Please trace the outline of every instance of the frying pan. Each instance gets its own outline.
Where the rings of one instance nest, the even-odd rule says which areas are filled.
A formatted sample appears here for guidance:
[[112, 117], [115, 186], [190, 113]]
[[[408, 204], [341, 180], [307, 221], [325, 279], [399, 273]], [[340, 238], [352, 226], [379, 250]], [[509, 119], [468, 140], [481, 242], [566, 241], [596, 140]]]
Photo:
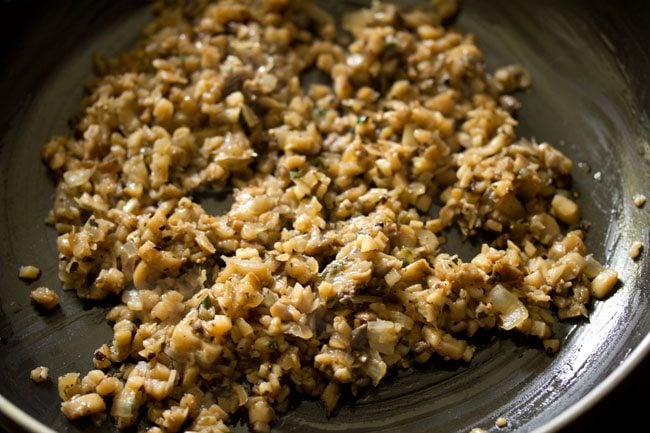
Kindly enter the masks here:
[[[650, 347], [650, 261], [647, 256], [650, 237], [648, 207], [639, 210], [631, 202], [635, 193], [650, 194], [650, 148], [648, 143], [650, 104], [650, 9], [645, 2], [467, 0], [456, 25], [476, 35], [491, 68], [514, 62], [523, 64], [533, 75], [533, 89], [520, 96], [523, 108], [519, 113], [519, 135], [553, 143], [575, 161], [574, 183], [585, 218], [591, 223], [586, 242], [598, 260], [618, 270], [622, 283], [607, 300], [595, 302], [588, 321], [563, 322], [555, 330], [563, 339], [561, 351], [550, 357], [533, 341], [501, 335], [481, 335], [473, 342], [479, 348], [470, 366], [434, 361], [424, 367], [396, 374], [383, 384], [344, 404], [330, 420], [316, 402], [296, 401], [296, 408], [275, 423], [275, 432], [313, 431], [466, 432], [477, 426], [495, 432], [494, 420], [501, 415], [510, 420], [506, 431], [556, 432], [606, 394], [647, 355]], [[66, 132], [67, 122], [78, 110], [84, 84], [91, 75], [92, 52], [115, 53], [133, 44], [149, 16], [145, 3], [126, 0], [62, 1], [6, 0], [0, 7], [3, 40], [0, 80], [0, 390], [0, 411], [7, 428], [38, 432], [114, 431], [109, 422], [98, 428], [84, 421], [68, 423], [60, 413], [55, 378], [67, 371], [89, 371], [92, 351], [112, 336], [104, 316], [107, 304], [80, 301], [71, 293], [62, 290], [56, 276], [57, 260], [54, 231], [42, 223], [51, 205], [53, 183], [39, 157], [39, 148], [51, 134]], [[62, 296], [62, 307], [51, 314], [42, 314], [29, 304], [29, 290], [36, 285], [49, 285]], [[30, 285], [16, 279], [20, 264], [37, 264], [44, 272], [39, 281]], [[48, 365], [52, 381], [37, 385], [29, 381], [29, 371], [37, 365]], [[632, 261], [627, 253], [632, 241], [641, 240], [647, 248], [639, 261]], [[363, 2], [321, 2], [334, 14]], [[451, 249], [469, 247], [451, 231]], [[248, 431], [244, 425], [237, 425], [234, 431]]]

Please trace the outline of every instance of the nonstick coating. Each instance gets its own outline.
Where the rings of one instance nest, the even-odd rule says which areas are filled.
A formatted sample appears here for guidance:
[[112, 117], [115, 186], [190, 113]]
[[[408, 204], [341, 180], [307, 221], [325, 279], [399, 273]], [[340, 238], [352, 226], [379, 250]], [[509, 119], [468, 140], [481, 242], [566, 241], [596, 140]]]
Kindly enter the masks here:
[[[564, 323], [557, 328], [564, 339], [561, 351], [551, 357], [542, 351], [538, 342], [520, 338], [483, 335], [474, 341], [479, 348], [470, 366], [435, 361], [417, 370], [400, 373], [354, 402], [347, 402], [329, 421], [317, 403], [305, 401], [275, 423], [275, 432], [467, 432], [474, 426], [495, 432], [494, 419], [505, 415], [510, 423], [506, 431], [555, 431], [614, 386], [649, 351], [649, 205], [639, 210], [631, 203], [634, 193], [650, 194], [650, 156], [648, 122], [650, 110], [650, 11], [646, 2], [467, 0], [457, 26], [476, 35], [491, 68], [514, 62], [522, 63], [532, 74], [535, 86], [521, 97], [519, 134], [555, 144], [575, 161], [574, 183], [585, 218], [591, 223], [586, 242], [599, 260], [618, 270], [623, 284], [607, 300], [595, 303], [588, 321]], [[52, 133], [65, 133], [68, 120], [77, 112], [84, 84], [92, 74], [90, 58], [94, 52], [115, 53], [133, 44], [142, 25], [150, 18], [145, 3], [125, 0], [63, 1], [5, 1], [0, 10], [3, 37], [0, 92], [0, 394], [40, 423], [25, 424], [13, 407], [0, 397], [0, 407], [8, 417], [32, 430], [73, 432], [97, 430], [85, 421], [68, 423], [60, 413], [55, 378], [67, 371], [89, 371], [92, 351], [111, 337], [110, 325], [104, 320], [106, 305], [82, 302], [69, 292], [63, 292], [56, 276], [57, 256], [54, 231], [42, 223], [52, 203], [53, 183], [39, 157], [39, 149]], [[62, 296], [62, 309], [42, 315], [29, 303], [29, 290], [36, 285], [49, 285]], [[37, 264], [44, 272], [38, 282], [29, 285], [16, 279], [20, 264]], [[29, 380], [29, 371], [40, 364], [50, 367], [51, 381], [38, 385]], [[646, 249], [639, 261], [631, 261], [627, 251], [634, 240], [643, 241]], [[450, 249], [469, 248], [454, 233]], [[340, 3], [324, 1], [328, 9], [337, 15]], [[99, 431], [113, 431], [108, 422]], [[244, 425], [234, 431], [248, 431]]]

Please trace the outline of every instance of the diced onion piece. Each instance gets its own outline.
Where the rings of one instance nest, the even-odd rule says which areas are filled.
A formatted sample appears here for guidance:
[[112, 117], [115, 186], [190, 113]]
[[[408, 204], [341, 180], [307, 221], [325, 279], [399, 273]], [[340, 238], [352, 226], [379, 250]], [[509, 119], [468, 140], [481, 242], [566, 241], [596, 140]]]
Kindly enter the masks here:
[[92, 393], [88, 394], [75, 396], [71, 400], [62, 402], [61, 406], [61, 410], [66, 417], [70, 420], [73, 420], [82, 417], [98, 413], [104, 412], [106, 408], [103, 398], [98, 393]]
[[528, 317], [528, 311], [521, 301], [517, 297], [517, 296], [501, 285], [497, 285], [487, 294], [487, 300], [491, 303], [493, 308], [499, 313], [502, 321], [501, 327], [505, 330], [510, 330], [522, 324]]
[[122, 302], [128, 306], [131, 311], [142, 311], [143, 307], [143, 304], [138, 290], [129, 290], [122, 293]]
[[587, 277], [591, 279], [595, 278], [603, 269], [602, 264], [595, 259], [591, 253], [585, 257], [586, 261], [586, 266], [584, 272]]
[[608, 268], [600, 272], [593, 280], [591, 286], [591, 291], [592, 295], [598, 299], [602, 299], [609, 294], [618, 281], [618, 275], [617, 271]]
[[399, 339], [399, 333], [403, 326], [390, 321], [382, 320], [369, 321], [367, 327], [367, 332], [369, 344], [372, 349], [376, 350], [380, 353], [389, 355], [393, 354], [396, 345]]
[[68, 186], [73, 187], [77, 187], [82, 185], [89, 181], [92, 176], [94, 172], [94, 168], [86, 168], [84, 169], [79, 169], [66, 171], [63, 176], [65, 182]]
[[313, 331], [307, 326], [303, 324], [294, 322], [289, 324], [285, 332], [288, 334], [293, 335], [299, 338], [305, 339], [309, 339], [313, 337]]
[[127, 418], [132, 417], [136, 413], [138, 406], [137, 395], [135, 391], [127, 387], [126, 387], [114, 398], [111, 410], [111, 416], [118, 418]]
[[377, 386], [382, 378], [385, 376], [387, 369], [386, 365], [377, 351], [371, 349], [368, 353], [368, 358], [365, 367], [366, 374], [370, 377], [374, 386]]

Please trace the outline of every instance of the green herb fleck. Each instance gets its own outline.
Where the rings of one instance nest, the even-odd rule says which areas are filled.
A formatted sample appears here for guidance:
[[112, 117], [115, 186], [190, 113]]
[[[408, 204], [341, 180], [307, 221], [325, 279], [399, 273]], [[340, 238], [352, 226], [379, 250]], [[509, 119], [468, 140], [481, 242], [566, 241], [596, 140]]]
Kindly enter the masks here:
[[295, 180], [301, 177], [302, 175], [302, 173], [298, 170], [293, 170], [291, 171], [290, 172], [290, 178], [293, 180]]
[[313, 163], [314, 166], [320, 169], [324, 168], [324, 164], [322, 160], [319, 158], [318, 158], [314, 160]]
[[267, 347], [273, 350], [277, 350], [278, 348], [278, 343], [274, 340], [269, 340], [267, 343]]
[[206, 295], [200, 302], [197, 306], [196, 309], [198, 310], [202, 307], [207, 310], [208, 309], [212, 307], [212, 305], [211, 300], [209, 295]]
[[386, 56], [390, 57], [391, 56], [396, 52], [399, 46], [398, 40], [393, 37], [386, 37], [385, 41], [386, 43], [385, 51]]
[[405, 267], [409, 265], [415, 261], [415, 257], [413, 251], [409, 248], [402, 248], [398, 254], [399, 257], [402, 262], [403, 267]]
[[328, 264], [323, 270], [320, 275], [321, 279], [325, 279], [328, 275], [333, 274], [335, 274], [343, 264], [343, 261], [339, 260], [334, 260]]
[[361, 125], [367, 123], [369, 119], [368, 120], [368, 116], [364, 115], [362, 115], [358, 117], [357, 123]]
[[326, 110], [327, 109], [322, 108], [317, 106], [312, 109], [312, 118], [315, 119], [320, 119], [325, 116]]

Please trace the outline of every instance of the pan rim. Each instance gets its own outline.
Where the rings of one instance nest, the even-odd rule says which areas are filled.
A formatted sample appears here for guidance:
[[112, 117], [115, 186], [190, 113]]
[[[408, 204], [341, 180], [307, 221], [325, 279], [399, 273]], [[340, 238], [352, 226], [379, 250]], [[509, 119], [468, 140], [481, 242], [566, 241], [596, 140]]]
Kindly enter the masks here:
[[[531, 433], [555, 433], [585, 413], [612, 391], [639, 365], [644, 358], [650, 354], [650, 333], [648, 333], [626, 358], [611, 372], [607, 375], [605, 379], [588, 393], [566, 409], [551, 421], [531, 431]], [[55, 431], [30, 415], [0, 394], [0, 413], [25, 431], [32, 433], [56, 433]]]
[[57, 433], [52, 429], [45, 425], [40, 421], [28, 414], [1, 394], [0, 395], [0, 412], [7, 418], [17, 426], [31, 433]]
[[605, 379], [575, 403], [571, 405], [551, 421], [544, 425], [532, 431], [531, 433], [553, 433], [558, 431], [585, 413], [603, 399], [608, 394], [612, 392], [650, 353], [650, 333], [648, 333], [633, 351], [611, 372], [605, 378]]

